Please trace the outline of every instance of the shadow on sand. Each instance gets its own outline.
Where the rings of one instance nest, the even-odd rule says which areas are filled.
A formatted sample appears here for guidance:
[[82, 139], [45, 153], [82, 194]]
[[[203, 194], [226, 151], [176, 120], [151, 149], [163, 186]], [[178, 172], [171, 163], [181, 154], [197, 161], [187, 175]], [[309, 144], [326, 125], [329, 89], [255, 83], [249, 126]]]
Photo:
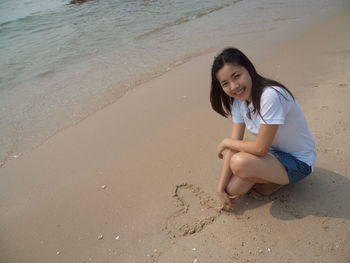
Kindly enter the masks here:
[[270, 211], [272, 216], [284, 220], [291, 220], [300, 219], [309, 216], [328, 217], [337, 218], [350, 219], [350, 208], [349, 204], [350, 196], [350, 180], [344, 176], [321, 168], [316, 168], [312, 175], [294, 185], [289, 185], [282, 188], [271, 196], [258, 199], [250, 196], [246, 196], [243, 201], [238, 206], [235, 214], [242, 214], [246, 211], [258, 207], [267, 203], [272, 202]]

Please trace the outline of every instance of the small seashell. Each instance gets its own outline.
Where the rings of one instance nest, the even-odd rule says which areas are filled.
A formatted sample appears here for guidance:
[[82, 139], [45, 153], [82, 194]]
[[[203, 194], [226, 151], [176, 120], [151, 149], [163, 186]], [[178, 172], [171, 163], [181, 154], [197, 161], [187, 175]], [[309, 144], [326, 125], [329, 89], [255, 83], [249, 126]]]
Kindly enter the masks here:
[[101, 240], [105, 237], [103, 235], [99, 235], [98, 238], [98, 240]]
[[154, 249], [153, 252], [156, 253], [157, 251], [157, 249]]
[[114, 238], [117, 240], [119, 240], [120, 236], [119, 235]]
[[101, 187], [102, 189], [106, 189], [107, 186], [106, 185], [102, 185]]
[[197, 263], [197, 258], [195, 258], [194, 261], [194, 263]]
[[269, 248], [266, 249], [268, 250], [266, 251], [271, 252], [271, 249]]
[[258, 252], [261, 253], [264, 251], [260, 249], [259, 248]]
[[56, 255], [59, 255], [60, 253], [60, 251], [58, 251], [57, 250]]
[[192, 248], [193, 251], [196, 251], [196, 248]]

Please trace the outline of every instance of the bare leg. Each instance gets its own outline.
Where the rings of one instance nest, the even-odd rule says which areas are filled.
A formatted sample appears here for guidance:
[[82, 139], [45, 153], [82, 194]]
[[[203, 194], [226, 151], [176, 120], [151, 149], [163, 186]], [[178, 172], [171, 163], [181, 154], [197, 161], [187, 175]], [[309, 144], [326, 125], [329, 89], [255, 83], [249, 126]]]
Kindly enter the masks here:
[[241, 178], [237, 176], [232, 176], [226, 188], [226, 192], [231, 196], [239, 195], [243, 195], [247, 193], [254, 185], [255, 183], [249, 181]]
[[256, 184], [274, 184], [278, 186], [288, 184], [289, 182], [288, 176], [283, 166], [273, 155], [269, 154], [265, 156], [261, 157], [250, 154], [248, 153], [240, 152], [233, 155], [231, 159], [230, 165], [233, 175], [226, 188], [227, 193], [230, 195], [241, 195], [245, 194]]

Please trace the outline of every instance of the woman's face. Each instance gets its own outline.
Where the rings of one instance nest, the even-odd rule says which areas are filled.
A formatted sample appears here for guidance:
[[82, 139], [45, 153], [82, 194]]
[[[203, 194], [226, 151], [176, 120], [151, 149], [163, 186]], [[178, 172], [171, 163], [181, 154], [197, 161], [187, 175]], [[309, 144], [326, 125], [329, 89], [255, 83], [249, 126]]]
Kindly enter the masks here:
[[252, 80], [248, 71], [244, 67], [232, 64], [226, 64], [217, 72], [216, 77], [222, 87], [224, 92], [229, 96], [235, 99], [242, 101], [246, 101], [251, 102]]

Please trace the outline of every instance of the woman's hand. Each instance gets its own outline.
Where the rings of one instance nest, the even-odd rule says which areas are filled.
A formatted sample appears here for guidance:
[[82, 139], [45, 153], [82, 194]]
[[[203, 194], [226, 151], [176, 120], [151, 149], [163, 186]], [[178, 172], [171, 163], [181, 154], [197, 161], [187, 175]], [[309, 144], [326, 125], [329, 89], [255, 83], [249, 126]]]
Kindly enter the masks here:
[[221, 159], [223, 159], [223, 153], [227, 148], [228, 150], [227, 143], [227, 139], [225, 139], [221, 141], [217, 147], [217, 156]]
[[230, 196], [224, 191], [217, 191], [218, 195], [221, 202], [221, 205], [219, 207], [219, 211], [224, 210], [228, 210], [233, 209], [236, 202], [236, 198], [230, 198]]

